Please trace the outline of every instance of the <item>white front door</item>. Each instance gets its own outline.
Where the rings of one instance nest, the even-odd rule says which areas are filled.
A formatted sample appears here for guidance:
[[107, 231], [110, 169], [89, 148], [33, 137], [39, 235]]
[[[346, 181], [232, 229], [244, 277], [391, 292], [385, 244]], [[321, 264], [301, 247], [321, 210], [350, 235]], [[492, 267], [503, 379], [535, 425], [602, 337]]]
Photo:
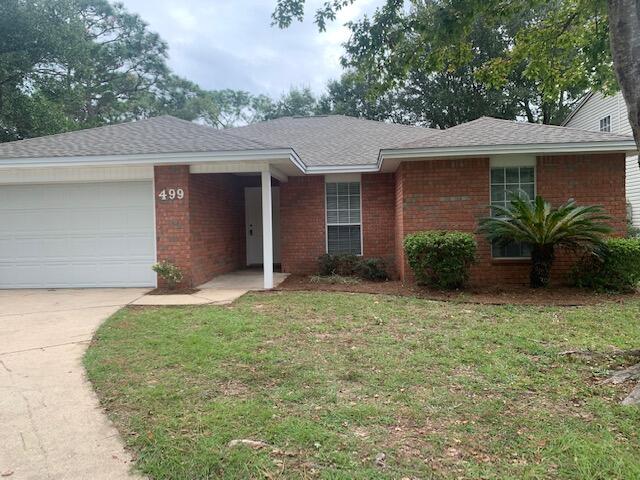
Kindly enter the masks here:
[[[246, 249], [247, 265], [259, 265], [263, 264], [262, 207], [261, 187], [245, 187], [245, 211], [246, 233]], [[279, 193], [279, 187], [272, 187], [272, 208], [273, 230], [273, 256], [275, 265], [280, 263]]]
[[151, 181], [128, 182], [11, 185], [0, 187], [0, 289], [9, 288], [127, 287], [155, 285], [155, 275], [151, 269], [155, 259], [155, 241], [153, 185]]

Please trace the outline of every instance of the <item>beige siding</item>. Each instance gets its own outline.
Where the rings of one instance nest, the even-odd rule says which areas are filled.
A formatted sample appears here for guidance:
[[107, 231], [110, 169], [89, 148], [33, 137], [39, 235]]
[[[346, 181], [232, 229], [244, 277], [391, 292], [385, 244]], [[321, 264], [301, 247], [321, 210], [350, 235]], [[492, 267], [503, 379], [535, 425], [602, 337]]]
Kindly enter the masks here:
[[[596, 91], [575, 114], [565, 126], [570, 127], [598, 131], [600, 119], [608, 115], [611, 115], [611, 132], [632, 135], [631, 127], [628, 121], [626, 105], [621, 93], [611, 96], [606, 96]], [[640, 168], [638, 164], [638, 157], [628, 157], [627, 161], [626, 176], [626, 191], [627, 199], [631, 206], [634, 226], [640, 226]]]

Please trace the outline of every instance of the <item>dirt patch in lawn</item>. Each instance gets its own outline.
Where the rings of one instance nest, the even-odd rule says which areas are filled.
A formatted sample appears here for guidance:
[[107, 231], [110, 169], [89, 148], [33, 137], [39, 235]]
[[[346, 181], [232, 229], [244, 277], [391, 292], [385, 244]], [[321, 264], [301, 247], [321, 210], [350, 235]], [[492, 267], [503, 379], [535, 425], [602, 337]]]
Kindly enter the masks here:
[[291, 275], [280, 285], [277, 290], [292, 291], [323, 291], [380, 294], [417, 297], [434, 300], [495, 305], [511, 304], [549, 306], [572, 306], [593, 305], [605, 302], [615, 302], [619, 303], [640, 298], [640, 293], [626, 294], [607, 294], [594, 292], [582, 289], [560, 286], [544, 289], [533, 289], [526, 286], [492, 287], [485, 287], [473, 286], [463, 290], [449, 291], [442, 291], [410, 284], [404, 284], [400, 281], [371, 282], [367, 281], [351, 284], [331, 284], [311, 282], [309, 276]]

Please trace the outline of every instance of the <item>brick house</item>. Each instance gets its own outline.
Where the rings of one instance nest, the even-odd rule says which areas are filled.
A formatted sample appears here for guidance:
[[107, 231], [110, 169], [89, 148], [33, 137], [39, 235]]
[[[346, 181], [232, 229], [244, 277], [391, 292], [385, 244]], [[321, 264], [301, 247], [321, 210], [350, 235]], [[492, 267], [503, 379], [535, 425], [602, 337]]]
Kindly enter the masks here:
[[[402, 249], [403, 237], [418, 230], [447, 229], [475, 232], [478, 219], [489, 214], [489, 204], [504, 204], [508, 191], [519, 189], [542, 196], [555, 204], [574, 198], [584, 204], [601, 204], [612, 217], [613, 227], [622, 234], [625, 227], [625, 158], [636, 153], [636, 145], [630, 136], [500, 120], [486, 117], [442, 131], [370, 121], [341, 116], [290, 117], [222, 131], [166, 116], [140, 121], [0, 144], [0, 288], [155, 286], [158, 282], [150, 267], [157, 260], [169, 260], [183, 269], [186, 285], [199, 285], [220, 274], [254, 265], [263, 265], [265, 289], [273, 285], [274, 264], [287, 273], [306, 274], [315, 272], [318, 255], [342, 252], [385, 259], [396, 279], [412, 280]], [[516, 244], [498, 248], [479, 237], [478, 262], [473, 266], [471, 282], [487, 284], [527, 283], [528, 247]], [[560, 281], [572, 262], [570, 258], [561, 257], [553, 275]]]

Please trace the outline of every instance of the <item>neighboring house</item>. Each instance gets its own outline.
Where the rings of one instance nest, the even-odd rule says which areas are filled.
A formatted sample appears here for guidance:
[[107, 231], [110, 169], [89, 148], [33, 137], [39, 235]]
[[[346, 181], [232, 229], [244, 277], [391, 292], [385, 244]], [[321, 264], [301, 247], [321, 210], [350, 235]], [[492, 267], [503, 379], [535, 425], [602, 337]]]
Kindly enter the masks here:
[[[294, 274], [314, 273], [320, 254], [346, 252], [385, 259], [396, 279], [412, 280], [401, 245], [405, 236], [415, 231], [437, 229], [476, 231], [478, 219], [489, 214], [489, 203], [505, 204], [507, 192], [522, 189], [558, 204], [574, 197], [580, 203], [604, 205], [619, 233], [625, 230], [625, 156], [637, 150], [630, 136], [508, 121], [485, 117], [443, 131], [363, 120], [342, 116], [290, 117], [222, 131], [165, 116], [146, 120], [0, 144], [0, 288], [59, 287], [154, 286], [157, 280], [150, 267], [157, 260], [170, 260], [183, 270], [187, 286], [200, 284], [219, 274], [252, 265], [264, 265], [264, 288], [272, 287], [273, 264], [280, 264], [283, 271]], [[472, 269], [472, 282], [486, 284], [527, 283], [527, 253], [517, 245], [498, 250], [478, 236], [478, 260]], [[569, 263], [560, 257], [556, 274], [566, 273]]]
[[[595, 131], [610, 132], [625, 135], [632, 135], [632, 130], [628, 118], [628, 112], [621, 92], [611, 96], [606, 96], [598, 92], [590, 92], [581, 99], [572, 112], [561, 125], [569, 127]], [[628, 156], [626, 164], [626, 194], [633, 225], [640, 228], [640, 169], [637, 156]]]

